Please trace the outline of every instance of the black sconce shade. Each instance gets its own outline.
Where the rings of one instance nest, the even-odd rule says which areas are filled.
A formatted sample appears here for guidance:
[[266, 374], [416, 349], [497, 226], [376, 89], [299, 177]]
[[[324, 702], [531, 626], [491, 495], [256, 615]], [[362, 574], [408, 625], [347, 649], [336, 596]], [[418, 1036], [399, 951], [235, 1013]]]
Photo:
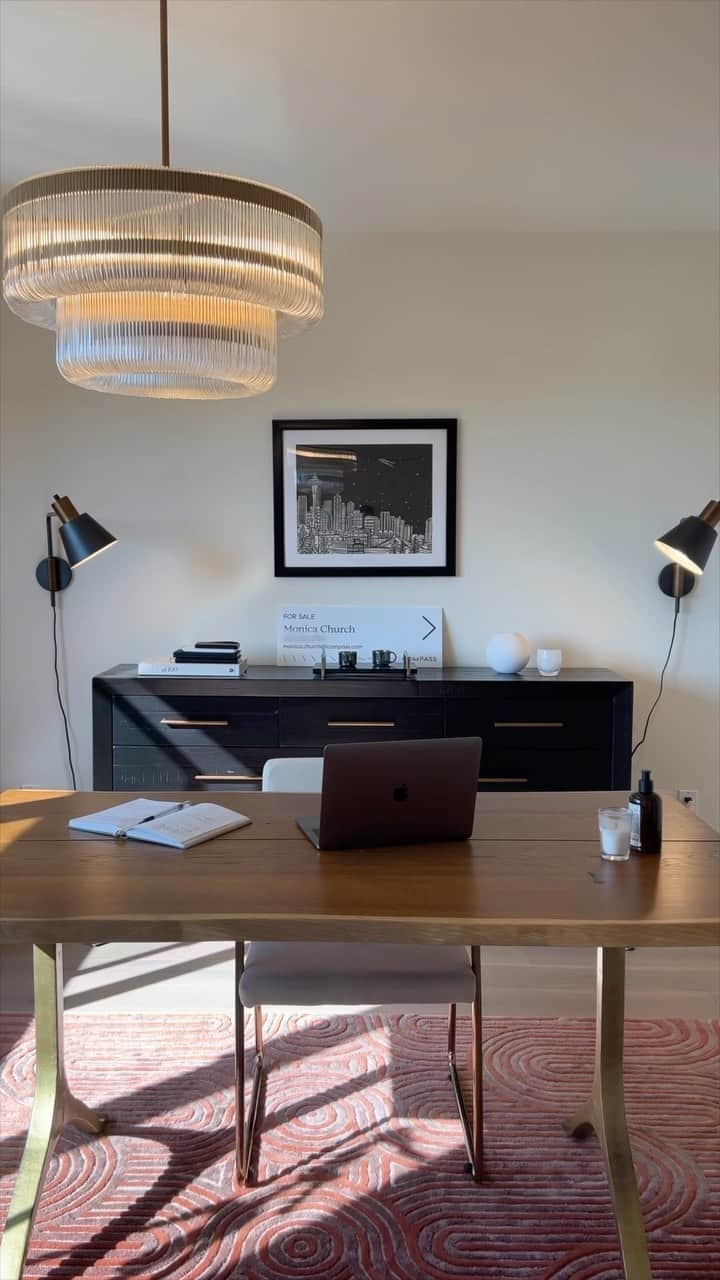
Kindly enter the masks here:
[[83, 513], [61, 525], [59, 531], [70, 566], [74, 568], [114, 544], [118, 540], [105, 529], [88, 513]]
[[87, 513], [80, 514], [68, 497], [61, 498], [56, 493], [53, 497], [52, 506], [60, 521], [60, 536], [66, 552], [69, 565], [73, 568], [103, 551], [116, 543], [117, 539]]
[[684, 518], [675, 526], [655, 542], [656, 547], [671, 560], [695, 575], [702, 574], [717, 538], [715, 526], [720, 520], [720, 501], [710, 501], [699, 516], [689, 516]]

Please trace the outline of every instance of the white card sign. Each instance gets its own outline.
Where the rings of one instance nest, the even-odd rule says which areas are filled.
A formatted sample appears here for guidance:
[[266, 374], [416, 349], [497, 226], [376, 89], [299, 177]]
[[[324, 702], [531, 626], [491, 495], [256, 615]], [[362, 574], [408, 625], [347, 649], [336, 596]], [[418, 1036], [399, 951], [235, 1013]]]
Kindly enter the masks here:
[[401, 607], [307, 606], [289, 605], [280, 607], [278, 622], [278, 665], [312, 666], [319, 664], [324, 649], [328, 666], [336, 666], [338, 650], [356, 650], [359, 666], [372, 665], [372, 650], [379, 648], [394, 650], [400, 665], [405, 653], [416, 667], [442, 667], [442, 609], [427, 607]]

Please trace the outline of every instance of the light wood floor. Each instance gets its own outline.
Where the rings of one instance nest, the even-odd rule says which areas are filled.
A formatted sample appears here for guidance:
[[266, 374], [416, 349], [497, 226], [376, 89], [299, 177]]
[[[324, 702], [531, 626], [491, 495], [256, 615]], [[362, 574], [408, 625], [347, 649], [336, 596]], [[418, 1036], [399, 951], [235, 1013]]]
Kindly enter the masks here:
[[[94, 948], [76, 944], [65, 946], [66, 1010], [75, 1013], [116, 1012], [232, 1012], [233, 948], [225, 943], [189, 944], [139, 944], [110, 944]], [[594, 1012], [594, 952], [589, 949], [561, 948], [492, 948], [483, 949], [483, 1003], [486, 1016], [592, 1016]], [[628, 1018], [678, 1017], [711, 1018], [720, 1017], [720, 948], [648, 948], [628, 953]], [[24, 945], [0, 947], [0, 1010], [23, 1011], [32, 1010], [31, 948]]]

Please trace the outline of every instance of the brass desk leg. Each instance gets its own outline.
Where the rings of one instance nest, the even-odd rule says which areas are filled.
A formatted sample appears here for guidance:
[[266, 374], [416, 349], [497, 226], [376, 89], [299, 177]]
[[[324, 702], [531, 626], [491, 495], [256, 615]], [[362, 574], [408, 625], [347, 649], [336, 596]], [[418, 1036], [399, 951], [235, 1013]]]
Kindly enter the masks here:
[[597, 1017], [594, 1080], [590, 1101], [563, 1125], [567, 1133], [580, 1139], [595, 1130], [601, 1146], [612, 1196], [626, 1280], [652, 1280], [645, 1230], [635, 1176], [625, 1114], [623, 1078], [624, 1003], [625, 983], [625, 948], [597, 948]]
[[58, 944], [33, 947], [35, 1012], [36, 1020], [36, 1080], [34, 1100], [26, 1144], [16, 1181], [0, 1248], [0, 1275], [3, 1280], [21, 1280], [25, 1260], [46, 1170], [57, 1136], [65, 1124], [72, 1124], [86, 1132], [100, 1133], [106, 1121], [71, 1094], [65, 1078], [63, 1060], [63, 998], [62, 947]]

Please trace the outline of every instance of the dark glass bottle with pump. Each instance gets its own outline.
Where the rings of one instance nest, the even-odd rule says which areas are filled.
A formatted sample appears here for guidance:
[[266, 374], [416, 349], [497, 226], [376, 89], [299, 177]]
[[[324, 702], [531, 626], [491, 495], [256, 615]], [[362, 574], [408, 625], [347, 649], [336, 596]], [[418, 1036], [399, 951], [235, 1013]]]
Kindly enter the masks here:
[[630, 795], [629, 804], [631, 815], [631, 825], [630, 848], [635, 852], [651, 854], [657, 854], [661, 852], [662, 832], [662, 799], [654, 790], [650, 770], [643, 770], [638, 786], [638, 790]]

